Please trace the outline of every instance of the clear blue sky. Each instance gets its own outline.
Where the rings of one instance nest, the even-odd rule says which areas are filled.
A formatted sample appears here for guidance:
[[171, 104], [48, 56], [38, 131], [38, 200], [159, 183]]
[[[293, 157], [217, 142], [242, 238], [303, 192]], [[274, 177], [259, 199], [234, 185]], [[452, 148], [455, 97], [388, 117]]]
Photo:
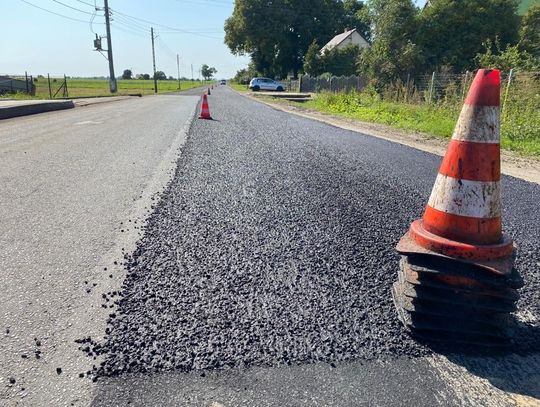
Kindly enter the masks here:
[[[228, 78], [234, 76], [235, 72], [247, 65], [248, 57], [234, 57], [223, 43], [224, 34], [223, 29], [224, 20], [232, 13], [233, 0], [109, 0], [109, 5], [113, 12], [112, 33], [115, 73], [118, 77], [124, 69], [131, 69], [135, 73], [152, 73], [150, 26], [154, 26], [157, 35], [156, 44], [156, 68], [168, 74], [177, 77], [176, 54], [180, 54], [180, 75], [191, 77], [191, 64], [193, 64], [196, 78], [199, 67], [204, 63], [217, 68], [217, 76]], [[23, 74], [25, 70], [34, 75], [49, 73], [54, 76], [108, 76], [108, 67], [106, 59], [93, 49], [94, 32], [105, 37], [103, 11], [98, 11], [91, 24], [94, 0], [24, 0], [1, 0], [2, 15], [0, 32], [2, 39], [0, 66], [0, 74]], [[75, 21], [43, 11], [29, 4], [81, 21]], [[103, 0], [95, 0], [98, 7], [102, 8]], [[426, 0], [414, 0], [419, 6]], [[106, 49], [106, 39], [102, 45]]]

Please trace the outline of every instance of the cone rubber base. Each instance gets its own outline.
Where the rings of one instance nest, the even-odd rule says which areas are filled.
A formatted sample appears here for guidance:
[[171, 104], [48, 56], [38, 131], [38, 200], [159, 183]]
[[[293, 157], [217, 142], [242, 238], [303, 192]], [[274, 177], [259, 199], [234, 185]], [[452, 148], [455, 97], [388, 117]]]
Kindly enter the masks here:
[[397, 282], [393, 283], [392, 292], [393, 300], [400, 320], [412, 335], [427, 341], [457, 343], [487, 347], [505, 348], [512, 345], [512, 336], [516, 323], [512, 313], [516, 308], [516, 303], [519, 298], [517, 288], [522, 285], [522, 280], [514, 269], [510, 276], [502, 276], [492, 273], [481, 267], [432, 256], [414, 254], [410, 256], [402, 256]]

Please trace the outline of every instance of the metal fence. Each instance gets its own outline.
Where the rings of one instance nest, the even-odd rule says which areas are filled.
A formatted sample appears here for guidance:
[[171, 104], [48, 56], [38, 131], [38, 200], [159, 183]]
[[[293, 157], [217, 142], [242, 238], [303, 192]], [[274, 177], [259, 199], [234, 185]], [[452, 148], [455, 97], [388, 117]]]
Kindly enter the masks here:
[[[434, 72], [428, 75], [423, 75], [415, 80], [410, 79], [410, 74], [406, 81], [398, 81], [386, 87], [383, 93], [383, 97], [388, 100], [411, 102], [442, 103], [447, 102], [462, 102], [464, 99], [475, 76], [475, 72], [468, 71], [462, 74], [458, 74]], [[525, 92], [531, 95], [540, 94], [540, 72], [523, 72], [512, 70], [501, 72], [502, 85], [501, 94], [502, 103], [511, 95], [513, 91]]]
[[312, 77], [308, 75], [305, 75], [300, 78], [299, 88], [300, 92], [306, 92], [315, 93], [327, 91], [328, 92], [343, 92], [360, 91], [366, 88], [367, 82], [364, 78], [357, 76], [341, 76], [339, 77], [335, 76], [327, 77], [329, 76]]
[[22, 78], [15, 78], [7, 76], [0, 76], [0, 94], [7, 93], [13, 93], [22, 92], [33, 95], [35, 94], [35, 87], [32, 77], [26, 76]]

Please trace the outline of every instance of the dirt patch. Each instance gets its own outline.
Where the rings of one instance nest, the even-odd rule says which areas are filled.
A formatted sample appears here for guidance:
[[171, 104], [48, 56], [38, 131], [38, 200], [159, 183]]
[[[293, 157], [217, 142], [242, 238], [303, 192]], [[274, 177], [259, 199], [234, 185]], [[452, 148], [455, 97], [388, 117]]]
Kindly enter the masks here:
[[[282, 101], [278, 103], [252, 95], [246, 94], [242, 95], [252, 98], [269, 105], [276, 109], [319, 121], [336, 127], [361, 133], [395, 142], [415, 148], [419, 150], [443, 156], [448, 145], [448, 140], [436, 138], [428, 134], [416, 132], [409, 132], [384, 125], [359, 121], [358, 120], [341, 117], [303, 107], [297, 104], [292, 105]], [[502, 173], [531, 182], [540, 184], [540, 160], [532, 158], [528, 158], [509, 151], [501, 150], [501, 167]]]

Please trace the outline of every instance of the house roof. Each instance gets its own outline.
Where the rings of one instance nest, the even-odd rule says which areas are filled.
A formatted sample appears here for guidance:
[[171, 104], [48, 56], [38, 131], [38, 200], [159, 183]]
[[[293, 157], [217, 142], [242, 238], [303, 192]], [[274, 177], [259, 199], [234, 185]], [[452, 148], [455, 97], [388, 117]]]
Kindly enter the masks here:
[[[355, 29], [349, 30], [337, 35], [333, 38], [322, 48], [320, 52], [324, 52], [325, 50], [329, 50], [339, 45], [349, 37], [353, 32], [357, 31], [356, 28]], [[361, 35], [360, 32], [359, 35]]]

